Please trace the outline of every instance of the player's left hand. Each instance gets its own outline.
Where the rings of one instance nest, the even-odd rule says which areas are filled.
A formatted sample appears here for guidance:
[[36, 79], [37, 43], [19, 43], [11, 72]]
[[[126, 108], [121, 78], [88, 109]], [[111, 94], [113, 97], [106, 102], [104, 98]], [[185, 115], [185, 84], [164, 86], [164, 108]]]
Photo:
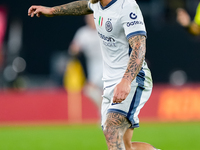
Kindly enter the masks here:
[[125, 100], [129, 93], [130, 93], [131, 87], [131, 82], [126, 79], [122, 79], [120, 83], [116, 85], [115, 89], [114, 90], [113, 103], [120, 103], [124, 100]]

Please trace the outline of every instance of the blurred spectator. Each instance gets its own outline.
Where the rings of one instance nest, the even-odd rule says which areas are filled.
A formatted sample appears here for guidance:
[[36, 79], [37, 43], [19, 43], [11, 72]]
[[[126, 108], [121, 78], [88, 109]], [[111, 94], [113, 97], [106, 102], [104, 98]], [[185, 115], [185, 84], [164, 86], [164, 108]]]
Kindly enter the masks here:
[[177, 21], [181, 26], [185, 27], [188, 31], [190, 33], [194, 35], [200, 35], [200, 3], [199, 3], [197, 8], [195, 16], [193, 21], [192, 21], [190, 16], [186, 10], [182, 8], [178, 8], [177, 11]]
[[0, 71], [2, 68], [4, 59], [3, 61], [4, 57], [3, 56], [3, 51], [4, 37], [6, 32], [7, 20], [7, 13], [6, 8], [5, 8], [2, 6], [0, 6]]
[[23, 82], [19, 84], [15, 82], [19, 82], [23, 80], [18, 80], [18, 79], [26, 67], [26, 60], [20, 56], [20, 53], [22, 49], [23, 43], [23, 24], [21, 19], [17, 18], [15, 19], [13, 19], [10, 24], [8, 29], [8, 33], [7, 50], [5, 51], [6, 59], [4, 60], [3, 77], [5, 84], [6, 88], [7, 87], [24, 88]]
[[92, 99], [96, 103], [99, 108], [101, 104], [102, 86], [103, 88], [102, 77], [102, 71], [103, 66], [101, 50], [97, 32], [95, 27], [93, 15], [86, 15], [85, 18], [86, 25], [78, 29], [70, 46], [70, 52], [72, 55], [76, 55], [80, 53], [81, 52], [83, 52], [86, 58], [87, 79], [84, 89], [85, 94]]

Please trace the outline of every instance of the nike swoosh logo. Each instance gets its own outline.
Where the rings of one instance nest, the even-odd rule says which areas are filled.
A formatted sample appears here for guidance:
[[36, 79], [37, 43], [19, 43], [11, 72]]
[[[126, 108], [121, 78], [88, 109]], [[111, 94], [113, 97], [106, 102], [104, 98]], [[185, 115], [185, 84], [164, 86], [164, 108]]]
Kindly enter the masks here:
[[111, 105], [122, 104], [120, 103], [112, 103]]
[[109, 88], [115, 85], [116, 83], [113, 84], [105, 87], [104, 87], [103, 91], [104, 90], [107, 88]]

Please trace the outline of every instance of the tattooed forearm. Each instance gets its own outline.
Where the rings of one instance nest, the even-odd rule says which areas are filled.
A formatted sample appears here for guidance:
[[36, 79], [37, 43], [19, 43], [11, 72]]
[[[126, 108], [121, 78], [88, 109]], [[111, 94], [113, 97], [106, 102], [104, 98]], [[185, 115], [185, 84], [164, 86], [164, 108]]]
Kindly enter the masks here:
[[108, 113], [107, 115], [107, 119], [105, 123], [104, 129], [104, 134], [106, 138], [107, 144], [109, 149], [116, 150], [125, 150], [124, 144], [123, 141], [123, 136], [125, 132], [130, 126], [131, 125], [125, 116], [122, 115], [118, 113]]
[[56, 6], [51, 9], [53, 9], [53, 13], [52, 11], [53, 15], [56, 15], [54, 16], [59, 15], [84, 15], [93, 13], [88, 7], [88, 1], [76, 1], [74, 2], [73, 2], [66, 4], [58, 6]]
[[141, 35], [139, 35], [137, 36], [132, 37], [129, 39], [129, 43], [132, 49], [132, 52], [131, 52], [129, 61], [127, 69], [123, 77], [124, 78], [130, 81], [131, 82], [133, 81], [139, 72], [142, 66], [143, 61], [145, 57], [146, 47], [146, 37]]

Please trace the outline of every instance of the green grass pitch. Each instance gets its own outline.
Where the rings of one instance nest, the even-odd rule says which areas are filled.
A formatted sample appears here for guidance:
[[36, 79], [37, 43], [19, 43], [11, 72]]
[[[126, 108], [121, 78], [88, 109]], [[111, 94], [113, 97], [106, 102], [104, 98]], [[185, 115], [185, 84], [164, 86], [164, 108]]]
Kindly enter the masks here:
[[[103, 133], [100, 126], [96, 124], [89, 125], [61, 125], [33, 126], [0, 126], [0, 150], [106, 150], [107, 148]], [[200, 122], [184, 123], [150, 123], [140, 122], [140, 128], [134, 130], [133, 141], [140, 141], [149, 143], [162, 150], [200, 150]]]

